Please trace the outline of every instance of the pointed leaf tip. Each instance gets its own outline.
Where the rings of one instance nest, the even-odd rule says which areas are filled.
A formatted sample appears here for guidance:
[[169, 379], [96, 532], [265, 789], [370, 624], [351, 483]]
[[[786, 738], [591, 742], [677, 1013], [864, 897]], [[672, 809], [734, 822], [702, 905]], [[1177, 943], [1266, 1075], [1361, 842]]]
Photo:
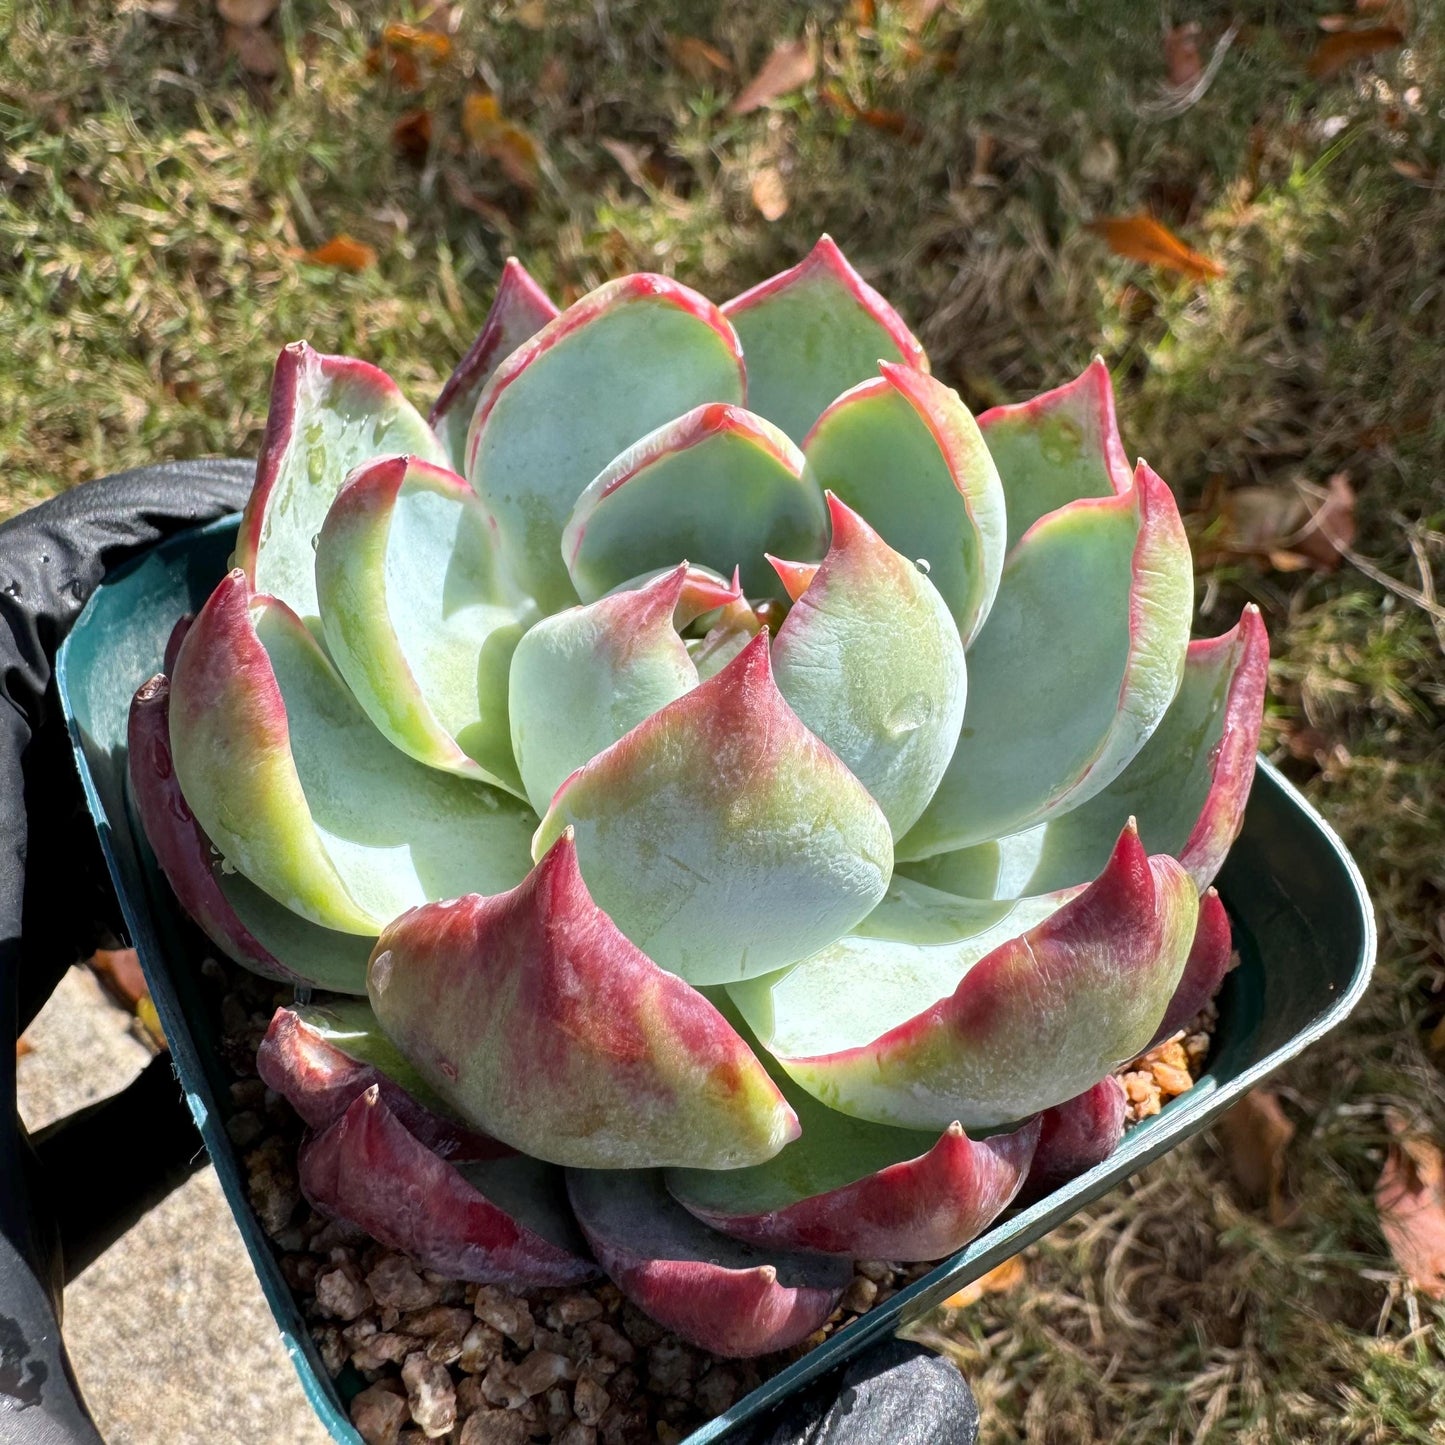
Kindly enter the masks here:
[[[598, 902], [629, 937], [663, 966], [698, 984], [723, 982], [776, 968], [825, 944], [865, 916], [884, 893], [891, 870], [891, 841], [884, 816], [858, 780], [798, 718], [774, 683], [766, 628], [750, 639], [724, 669], [651, 716], [583, 767], [558, 794], [537, 834], [533, 853], [541, 853], [569, 821], [576, 826], [582, 872]], [[711, 760], [707, 769], [694, 765], [699, 756]]]
[[[756, 1059], [714, 1007], [681, 979], [660, 969], [623, 936], [594, 902], [578, 867], [575, 840], [565, 830], [519, 887], [493, 898], [470, 897], [415, 909], [384, 930], [373, 967], [371, 998], [381, 1024], [436, 1091], [477, 1126], [534, 1156], [590, 1169], [684, 1163], [705, 1168], [737, 1167], [766, 1160], [798, 1132], [796, 1119]], [[384, 979], [376, 972], [383, 956], [389, 969]]]

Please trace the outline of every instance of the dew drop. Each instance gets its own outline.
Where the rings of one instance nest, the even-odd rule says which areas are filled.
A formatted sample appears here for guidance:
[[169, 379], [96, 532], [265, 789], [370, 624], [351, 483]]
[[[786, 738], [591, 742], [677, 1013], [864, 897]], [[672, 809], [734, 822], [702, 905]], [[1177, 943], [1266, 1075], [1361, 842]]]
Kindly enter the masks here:
[[393, 955], [390, 949], [378, 953], [371, 962], [368, 982], [378, 995], [384, 993], [389, 986], [393, 970]]
[[16, 597], [21, 596], [22, 590], [18, 582], [12, 581], [3, 588], [5, 596]]
[[892, 739], [898, 739], [918, 730], [927, 720], [931, 711], [930, 701], [927, 695], [920, 691], [905, 698], [895, 705], [885, 720], [884, 729], [887, 736]]
[[915, 565], [920, 572], [926, 576], [931, 573], [931, 565], [927, 558], [919, 558], [915, 560]]

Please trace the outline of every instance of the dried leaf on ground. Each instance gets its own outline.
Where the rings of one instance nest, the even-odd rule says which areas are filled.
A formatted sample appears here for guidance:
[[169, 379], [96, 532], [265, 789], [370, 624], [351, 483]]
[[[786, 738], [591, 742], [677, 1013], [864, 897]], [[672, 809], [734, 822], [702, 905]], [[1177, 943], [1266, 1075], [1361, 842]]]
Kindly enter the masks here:
[[1432, 1141], [1397, 1130], [1397, 1141], [1391, 1144], [1375, 1189], [1375, 1201], [1383, 1234], [1399, 1270], [1421, 1294], [1445, 1300], [1445, 1161], [1439, 1147]]
[[1404, 45], [1405, 33], [1397, 27], [1387, 25], [1358, 30], [1346, 30], [1326, 34], [1318, 41], [1306, 65], [1307, 72], [1315, 79], [1327, 79], [1337, 74], [1353, 62]]
[[430, 112], [424, 109], [417, 109], [404, 113], [393, 126], [393, 145], [402, 156], [416, 164], [422, 164], [426, 159], [430, 149], [433, 131], [433, 124]]
[[216, 0], [216, 9], [226, 22], [242, 28], [258, 28], [266, 22], [278, 7], [279, 0]]
[[1103, 218], [1087, 223], [1087, 229], [1101, 236], [1113, 252], [1125, 258], [1160, 267], [1198, 280], [1217, 279], [1227, 274], [1222, 265], [1188, 246], [1164, 225], [1145, 213], [1137, 213], [1129, 216]]
[[598, 142], [617, 163], [629, 180], [641, 190], [649, 190], [651, 183], [644, 168], [644, 153], [639, 147], [614, 138], [602, 137]]
[[86, 962], [113, 1000], [135, 1016], [145, 1033], [157, 1048], [163, 1049], [167, 1046], [164, 1034], [135, 950], [99, 950]]
[[1203, 70], [1198, 41], [1203, 29], [1196, 20], [1170, 27], [1165, 33], [1163, 43], [1168, 85], [1179, 90], [1186, 90], [1198, 81]]
[[778, 221], [789, 209], [790, 201], [783, 176], [776, 167], [769, 166], [759, 170], [752, 181], [751, 196], [754, 206], [768, 222]]
[[697, 82], [704, 83], [714, 79], [718, 76], [732, 73], [733, 67], [728, 58], [714, 46], [694, 35], [666, 36], [665, 43], [669, 56], [676, 67]]
[[1221, 1117], [1215, 1127], [1231, 1174], [1248, 1202], [1254, 1205], [1267, 1205], [1270, 1222], [1278, 1225], [1288, 1223], [1296, 1209], [1284, 1196], [1285, 1150], [1295, 1134], [1295, 1127], [1287, 1117], [1276, 1095], [1265, 1089], [1255, 1089]]
[[1228, 491], [1219, 503], [1215, 519], [1215, 536], [1204, 543], [1198, 556], [1204, 567], [1229, 555], [1261, 558], [1277, 571], [1290, 572], [1312, 569], [1321, 572], [1336, 571], [1355, 538], [1355, 495], [1346, 473], [1335, 473], [1324, 490], [1303, 485], [1243, 487]]
[[224, 40], [226, 53], [234, 57], [244, 71], [259, 79], [271, 79], [280, 73], [284, 64], [284, 58], [280, 45], [268, 30], [227, 25]]
[[946, 1299], [941, 1307], [945, 1309], [961, 1309], [969, 1307], [988, 1294], [1007, 1293], [1023, 1285], [1027, 1278], [1027, 1269], [1022, 1255], [1014, 1255]]
[[340, 233], [323, 244], [307, 253], [307, 260], [338, 269], [359, 272], [376, 264], [378, 257], [374, 248], [344, 233]]
[[540, 170], [540, 148], [531, 134], [522, 127], [503, 117], [497, 97], [489, 92], [473, 89], [463, 98], [462, 129], [468, 141], [476, 150], [493, 160], [512, 183], [525, 190], [535, 190]]
[[839, 86], [828, 84], [820, 92], [820, 98], [830, 106], [873, 128], [884, 131], [915, 143], [922, 138], [923, 130], [919, 124], [903, 112], [885, 108], [858, 106]]
[[143, 997], [148, 996], [148, 988], [134, 948], [115, 950], [98, 950], [88, 961], [88, 965], [111, 997], [132, 1012]]
[[447, 33], [422, 25], [414, 25], [394, 22], [386, 25], [382, 33], [382, 43], [389, 49], [395, 52], [412, 54], [434, 62], [445, 60], [451, 54], [452, 42]]
[[781, 43], [774, 49], [755, 76], [740, 92], [728, 108], [733, 115], [745, 115], [803, 87], [812, 80], [816, 72], [816, 64], [809, 42], [800, 39]]

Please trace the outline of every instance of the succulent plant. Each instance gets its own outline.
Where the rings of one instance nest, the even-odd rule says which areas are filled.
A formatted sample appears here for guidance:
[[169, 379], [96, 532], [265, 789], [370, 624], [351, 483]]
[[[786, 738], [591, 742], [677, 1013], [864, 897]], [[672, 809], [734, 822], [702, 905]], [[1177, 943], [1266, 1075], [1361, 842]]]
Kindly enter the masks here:
[[720, 307], [670, 278], [636, 274], [604, 285], [560, 313], [514, 260], [479, 338], [426, 417], [375, 367], [294, 344], [280, 354], [254, 490], [241, 522], [233, 566], [133, 703], [129, 760], [137, 810], [175, 895], [216, 944], [240, 964], [307, 990], [274, 1020], [259, 1065], [310, 1126], [299, 1167], [309, 1197], [432, 1267], [469, 1280], [562, 1285], [604, 1270], [642, 1307], [696, 1343], [751, 1354], [803, 1340], [836, 1305], [852, 1258], [937, 1259], [969, 1241], [1021, 1192], [1038, 1192], [1108, 1153], [1124, 1126], [1114, 1069], [1187, 1020], [1216, 988], [1230, 953], [1228, 920], [1211, 883], [1241, 822], [1260, 724], [1268, 645], [1253, 609], [1225, 636], [1191, 643], [1192, 561], [1172, 493], [1146, 464], [1127, 465], [1102, 360], [1059, 390], [973, 418], [899, 317], [825, 238], [802, 263]]

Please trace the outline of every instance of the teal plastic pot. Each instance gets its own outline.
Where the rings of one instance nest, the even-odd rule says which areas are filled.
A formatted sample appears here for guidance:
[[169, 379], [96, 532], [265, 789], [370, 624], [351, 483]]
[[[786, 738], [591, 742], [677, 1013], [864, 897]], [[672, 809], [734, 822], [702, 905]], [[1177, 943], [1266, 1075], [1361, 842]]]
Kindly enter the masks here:
[[[724, 1439], [735, 1426], [758, 1418], [802, 1386], [836, 1369], [1038, 1238], [1215, 1118], [1271, 1072], [1342, 1021], [1366, 988], [1376, 951], [1372, 911], [1359, 871], [1338, 838], [1295, 789], [1262, 760], [1242, 831], [1217, 884], [1232, 920], [1242, 965], [1229, 975], [1219, 999], [1220, 1019], [1208, 1071], [1190, 1091], [1129, 1132], [1113, 1157], [991, 1229], [915, 1283], [828, 1340], [689, 1437], [691, 1445]], [[361, 1445], [340, 1393], [322, 1365], [264, 1231], [248, 1200], [242, 1167], [223, 1125], [228, 1082], [214, 1019], [201, 998], [197, 933], [179, 911], [129, 811], [126, 794], [128, 707], [136, 687], [160, 669], [165, 642], [178, 615], [198, 609], [226, 569], [238, 522], [232, 517], [177, 536], [111, 575], [95, 593], [58, 655], [58, 681], [79, 768], [112, 876], [187, 1098], [302, 1384], [335, 1440]]]

